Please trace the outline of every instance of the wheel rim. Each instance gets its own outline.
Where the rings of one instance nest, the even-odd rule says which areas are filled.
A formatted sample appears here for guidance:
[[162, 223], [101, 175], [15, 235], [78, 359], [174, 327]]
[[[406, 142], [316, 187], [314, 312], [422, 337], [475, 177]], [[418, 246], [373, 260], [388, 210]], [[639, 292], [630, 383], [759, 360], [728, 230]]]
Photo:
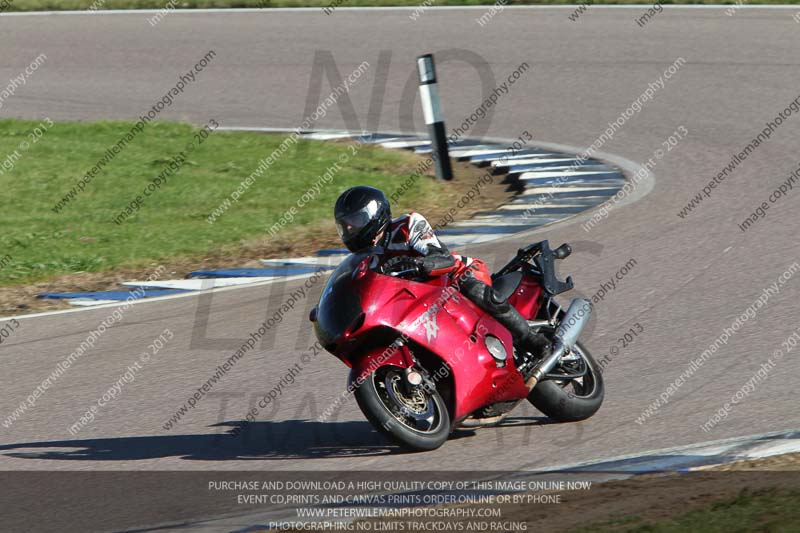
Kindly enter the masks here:
[[385, 368], [377, 370], [373, 375], [373, 380], [380, 399], [387, 411], [397, 420], [409, 429], [421, 434], [428, 434], [436, 432], [442, 424], [441, 407], [432, 395], [427, 393], [422, 387], [417, 387], [410, 393], [404, 388], [402, 372], [394, 368]]
[[597, 385], [594, 375], [595, 370], [589, 363], [581, 346], [575, 343], [571, 353], [577, 355], [577, 359], [568, 361], [561, 361], [558, 366], [562, 368], [567, 367], [570, 373], [578, 373], [586, 369], [586, 373], [582, 377], [578, 378], [563, 380], [553, 380], [563, 389], [567, 390], [571, 386], [572, 390], [569, 393], [573, 396], [580, 398], [585, 398], [591, 396], [595, 391]]

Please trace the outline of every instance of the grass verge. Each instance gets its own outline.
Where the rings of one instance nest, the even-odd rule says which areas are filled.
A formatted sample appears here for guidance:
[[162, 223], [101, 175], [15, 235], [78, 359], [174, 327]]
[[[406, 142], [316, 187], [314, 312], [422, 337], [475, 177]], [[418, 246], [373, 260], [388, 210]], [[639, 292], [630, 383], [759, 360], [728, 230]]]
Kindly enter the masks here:
[[[187, 9], [212, 8], [262, 8], [285, 7], [325, 7], [331, 5], [332, 0], [180, 0], [176, 1], [166, 0], [4, 0], [0, 5], [9, 4], [2, 11], [84, 10], [89, 9], [101, 10], [118, 9]], [[334, 4], [344, 7], [371, 6], [419, 6], [423, 4], [423, 0], [345, 0]], [[436, 0], [430, 5], [437, 6], [470, 5], [495, 5], [498, 0]], [[574, 4], [581, 3], [576, 0], [532, 0], [528, 1], [510, 0], [503, 5], [533, 5]], [[737, 0], [664, 0], [660, 4], [735, 4]], [[637, 0], [596, 0], [591, 5], [638, 3], [644, 5], [650, 5], [654, 3]], [[747, 4], [778, 4], [791, 3], [784, 0], [749, 0]]]
[[591, 525], [572, 530], [571, 533], [617, 532], [636, 533], [680, 533], [688, 531], [695, 531], [711, 533], [726, 533], [759, 531], [764, 532], [787, 532], [800, 530], [800, 491], [792, 490], [766, 489], [754, 491], [743, 488], [737, 496], [716, 501], [705, 507], [682, 514], [674, 518], [656, 521], [646, 520], [639, 516], [631, 516]]
[[[389, 195], [413, 175], [425, 160], [409, 152], [385, 150], [377, 146], [300, 140], [279, 157], [233, 202], [230, 196], [288, 136], [283, 134], [214, 131], [200, 144], [197, 126], [164, 122], [151, 123], [57, 213], [53, 208], [134, 124], [127, 122], [57, 123], [5, 120], [0, 122], [0, 183], [5, 201], [0, 216], [0, 309], [22, 298], [19, 293], [7, 294], [4, 306], [2, 288], [27, 287], [26, 297], [43, 290], [98, 290], [112, 282], [135, 279], [162, 263], [178, 278], [192, 269], [257, 265], [256, 259], [308, 254], [322, 247], [340, 246], [331, 218], [334, 200], [347, 188], [359, 184], [379, 187]], [[430, 179], [431, 168], [392, 205], [394, 212], [421, 211], [434, 223], [469, 187], [478, 168], [458, 166], [456, 181], [445, 183]], [[511, 195], [499, 187], [491, 188], [459, 214], [460, 218], [501, 203]], [[184, 152], [185, 162], [147, 197], [142, 192]], [[227, 200], [231, 203], [211, 224], [208, 217]], [[283, 218], [287, 223], [274, 235], [267, 230]], [[307, 200], [298, 208], [300, 198]]]

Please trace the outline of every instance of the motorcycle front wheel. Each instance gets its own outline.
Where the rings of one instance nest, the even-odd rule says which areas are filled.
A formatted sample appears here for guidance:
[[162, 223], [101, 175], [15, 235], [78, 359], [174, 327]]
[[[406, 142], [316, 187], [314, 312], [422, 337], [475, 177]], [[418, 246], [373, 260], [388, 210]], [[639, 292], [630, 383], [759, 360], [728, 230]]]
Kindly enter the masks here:
[[386, 436], [393, 442], [411, 451], [426, 451], [438, 448], [447, 440], [450, 430], [450, 417], [444, 401], [438, 392], [427, 390], [423, 387], [410, 387], [406, 384], [402, 369], [390, 366], [384, 366], [372, 373], [354, 392], [358, 405], [373, 427]]
[[530, 393], [528, 399], [537, 409], [550, 418], [559, 422], [569, 422], [582, 420], [590, 417], [598, 411], [604, 399], [604, 385], [601, 373], [597, 364], [587, 349], [577, 342], [572, 351], [573, 361], [560, 363], [568, 367], [563, 369], [571, 373], [578, 372], [586, 372], [581, 378], [560, 380], [556, 379], [549, 379], [538, 383]]

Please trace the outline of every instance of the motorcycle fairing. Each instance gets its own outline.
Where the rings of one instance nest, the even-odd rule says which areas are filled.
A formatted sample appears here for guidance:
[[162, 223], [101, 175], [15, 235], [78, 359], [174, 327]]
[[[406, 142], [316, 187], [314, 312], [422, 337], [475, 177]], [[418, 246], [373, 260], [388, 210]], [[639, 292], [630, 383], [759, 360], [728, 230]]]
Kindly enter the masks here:
[[[484, 313], [452, 287], [437, 287], [419, 283], [410, 283], [377, 306], [381, 312], [372, 314], [362, 326], [361, 331], [380, 326], [394, 329], [407, 346], [385, 354], [386, 349], [377, 349], [350, 362], [353, 366], [351, 380], [364, 380], [375, 368], [375, 360], [402, 368], [409, 368], [414, 362], [402, 352], [409, 344], [422, 346], [445, 362], [452, 375], [457, 408], [453, 418], [458, 421], [477, 409], [491, 403], [525, 398], [528, 392], [523, 379], [514, 367], [512, 338], [509, 332], [488, 315]], [[485, 345], [485, 335], [492, 335], [500, 340], [507, 354], [504, 366], [500, 367]], [[385, 296], [385, 292], [368, 290], [362, 293], [365, 304]], [[390, 308], [402, 301], [407, 311], [401, 320]], [[384, 310], [392, 317], [389, 321]]]

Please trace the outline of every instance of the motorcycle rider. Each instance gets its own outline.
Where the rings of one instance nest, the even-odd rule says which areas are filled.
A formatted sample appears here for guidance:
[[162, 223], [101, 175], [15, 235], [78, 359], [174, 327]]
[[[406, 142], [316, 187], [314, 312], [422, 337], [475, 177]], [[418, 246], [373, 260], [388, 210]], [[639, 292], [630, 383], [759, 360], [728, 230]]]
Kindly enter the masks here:
[[531, 351], [540, 351], [547, 348], [548, 342], [544, 336], [532, 332], [527, 322], [507, 300], [500, 297], [492, 287], [492, 280], [487, 266], [477, 259], [451, 254], [443, 243], [438, 239], [428, 221], [420, 214], [412, 212], [393, 219], [388, 201], [383, 192], [376, 188], [367, 186], [357, 186], [347, 190], [337, 199], [334, 210], [335, 223], [342, 242], [352, 253], [373, 246], [380, 246], [384, 251], [384, 270], [408, 271], [420, 277], [449, 276], [448, 285], [454, 286], [470, 300], [492, 316], [511, 332], [515, 347]]

